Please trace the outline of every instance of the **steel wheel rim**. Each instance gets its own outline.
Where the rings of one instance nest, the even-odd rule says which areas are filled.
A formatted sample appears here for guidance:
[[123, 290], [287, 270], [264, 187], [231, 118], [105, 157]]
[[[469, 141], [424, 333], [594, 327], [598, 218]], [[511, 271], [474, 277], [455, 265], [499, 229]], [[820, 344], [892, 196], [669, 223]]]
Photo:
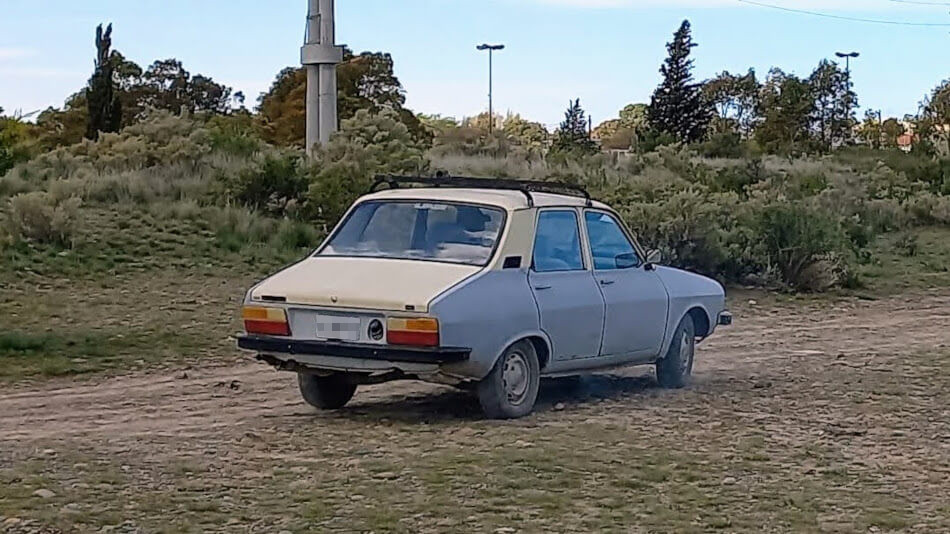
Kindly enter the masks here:
[[528, 393], [530, 381], [529, 379], [530, 369], [526, 357], [520, 351], [515, 351], [508, 355], [505, 360], [502, 378], [504, 388], [508, 402], [513, 405], [518, 405], [523, 403]]
[[683, 375], [685, 375], [689, 373], [691, 367], [692, 353], [692, 341], [690, 337], [684, 334], [682, 337], [680, 351], [680, 370]]

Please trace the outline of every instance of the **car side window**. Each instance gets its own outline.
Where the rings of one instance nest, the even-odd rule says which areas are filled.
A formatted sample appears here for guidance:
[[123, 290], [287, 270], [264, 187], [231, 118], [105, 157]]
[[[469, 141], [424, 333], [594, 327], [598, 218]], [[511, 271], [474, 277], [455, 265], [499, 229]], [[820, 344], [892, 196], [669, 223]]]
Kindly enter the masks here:
[[640, 259], [634, 247], [614, 217], [606, 213], [589, 211], [584, 214], [595, 270], [605, 271], [631, 268], [640, 266]]
[[534, 247], [533, 268], [536, 272], [551, 272], [584, 270], [579, 234], [577, 213], [572, 210], [551, 210], [541, 212], [539, 216]]

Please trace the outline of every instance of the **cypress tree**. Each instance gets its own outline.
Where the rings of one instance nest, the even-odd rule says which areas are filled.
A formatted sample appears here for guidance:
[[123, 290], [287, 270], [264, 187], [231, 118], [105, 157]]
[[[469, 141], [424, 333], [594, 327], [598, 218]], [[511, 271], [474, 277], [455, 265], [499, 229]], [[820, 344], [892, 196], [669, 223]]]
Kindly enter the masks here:
[[121, 103], [117, 94], [113, 75], [115, 64], [111, 50], [111, 42], [112, 24], [103, 32], [102, 24], [97, 27], [96, 36], [97, 58], [95, 62], [95, 70], [89, 82], [87, 91], [88, 117], [86, 137], [93, 140], [98, 139], [100, 132], [115, 132], [119, 130], [121, 125]]
[[705, 101], [701, 84], [693, 83], [693, 60], [689, 58], [692, 48], [697, 46], [692, 40], [690, 23], [686, 19], [674, 35], [673, 41], [666, 45], [669, 55], [659, 70], [664, 79], [653, 94], [648, 115], [650, 126], [658, 132], [669, 135], [681, 142], [695, 142], [703, 138], [712, 116], [712, 107]]

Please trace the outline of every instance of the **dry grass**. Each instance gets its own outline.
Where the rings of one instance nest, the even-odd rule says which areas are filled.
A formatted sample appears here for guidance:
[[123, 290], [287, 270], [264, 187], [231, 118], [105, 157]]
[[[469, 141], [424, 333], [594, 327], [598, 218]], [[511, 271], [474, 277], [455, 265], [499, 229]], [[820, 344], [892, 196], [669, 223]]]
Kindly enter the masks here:
[[[140, 374], [87, 386], [62, 383], [47, 392], [21, 389], [0, 398], [7, 416], [0, 424], [8, 439], [0, 441], [0, 514], [67, 531], [92, 532], [114, 525], [121, 531], [164, 532], [232, 531], [353, 532], [593, 532], [940, 532], [950, 530], [950, 420], [945, 413], [950, 397], [947, 297], [917, 297], [895, 300], [735, 305], [738, 325], [714, 339], [701, 351], [696, 383], [682, 392], [657, 389], [650, 375], [633, 374], [590, 378], [577, 388], [560, 381], [545, 383], [537, 415], [514, 422], [483, 421], [475, 400], [460, 392], [408, 383], [373, 387], [359, 393], [353, 406], [339, 413], [316, 414], [299, 402], [291, 377], [248, 365], [200, 372], [182, 381], [167, 373]], [[50, 499], [32, 495], [41, 487], [57, 493]]]

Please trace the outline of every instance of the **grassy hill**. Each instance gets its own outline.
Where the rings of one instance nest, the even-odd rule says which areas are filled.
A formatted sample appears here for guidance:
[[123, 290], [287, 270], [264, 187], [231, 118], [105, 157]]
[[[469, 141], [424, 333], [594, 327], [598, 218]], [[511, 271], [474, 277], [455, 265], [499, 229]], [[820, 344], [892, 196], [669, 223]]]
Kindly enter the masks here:
[[116, 134], [47, 153], [18, 166], [0, 180], [0, 380], [146, 367], [220, 364], [241, 357], [228, 337], [240, 328], [236, 312], [245, 289], [254, 281], [308, 253], [377, 172], [432, 172], [438, 168], [457, 174], [570, 181], [582, 184], [619, 210], [647, 248], [660, 248], [672, 264], [712, 275], [731, 285], [781, 291], [853, 292], [866, 296], [950, 285], [950, 163], [890, 153], [843, 153], [833, 158], [706, 159], [674, 146], [620, 160], [604, 156], [559, 162], [425, 153], [395, 120], [360, 114], [311, 162], [298, 153], [270, 147], [246, 132], [234, 132], [202, 120], [159, 115]]

